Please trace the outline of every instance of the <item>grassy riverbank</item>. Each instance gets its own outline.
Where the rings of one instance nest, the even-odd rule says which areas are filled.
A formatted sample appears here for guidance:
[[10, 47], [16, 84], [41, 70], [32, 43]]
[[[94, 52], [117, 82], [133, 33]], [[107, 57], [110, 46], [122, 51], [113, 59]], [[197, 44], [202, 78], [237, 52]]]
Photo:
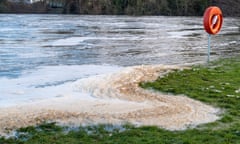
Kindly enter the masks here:
[[175, 71], [154, 82], [145, 83], [141, 83], [140, 86], [147, 89], [154, 89], [162, 92], [174, 94], [182, 94], [209, 104], [222, 109], [221, 119], [216, 122], [199, 126], [196, 128], [189, 129], [182, 131], [169, 131], [155, 127], [141, 127], [137, 128], [129, 125], [122, 126], [120, 127], [108, 125], [104, 125], [87, 127], [83, 127], [72, 129], [65, 128], [57, 126], [53, 123], [45, 124], [35, 127], [22, 128], [17, 132], [16, 137], [8, 139], [0, 139], [1, 144], [17, 143], [36, 144], [36, 143], [47, 144], [58, 143], [56, 144], [95, 143], [120, 143], [118, 144], [127, 143], [133, 143], [140, 144], [138, 143], [181, 144], [203, 144], [231, 144], [240, 143], [240, 58], [236, 58], [234, 59], [227, 59], [212, 63], [207, 66], [194, 66], [190, 69]]

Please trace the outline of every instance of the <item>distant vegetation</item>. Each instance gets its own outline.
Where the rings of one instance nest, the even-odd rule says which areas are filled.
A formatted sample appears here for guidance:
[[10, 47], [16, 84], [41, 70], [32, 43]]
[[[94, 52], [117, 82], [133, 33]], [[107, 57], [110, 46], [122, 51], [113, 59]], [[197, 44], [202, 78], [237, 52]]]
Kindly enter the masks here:
[[209, 4], [208, 0], [113, 0], [82, 0], [81, 5], [80, 12], [83, 13], [87, 13], [100, 14], [98, 13], [107, 14], [117, 14], [138, 15], [201, 15], [204, 10]]
[[82, 14], [100, 14], [123, 15], [156, 15], [179, 16], [199, 16], [203, 15], [205, 8], [210, 5], [216, 5], [220, 7], [223, 11], [225, 16], [240, 16], [240, 0], [230, 0], [226, 1], [222, 0], [67, 0], [65, 5], [59, 12], [59, 8], [54, 10], [54, 8], [48, 7], [46, 3], [42, 2], [35, 3], [32, 5], [21, 3], [12, 3], [5, 0], [0, 0], [0, 12], [5, 13], [50, 13], [48, 12], [55, 13], [53, 12], [60, 13], [64, 13], [69, 14], [67, 13]]
[[223, 11], [226, 16], [240, 16], [240, 0], [230, 0], [226, 1], [222, 0], [79, 0], [80, 6], [80, 8], [79, 13], [86, 14], [116, 14], [139, 15], [156, 15], [179, 16], [201, 16], [206, 8], [207, 7], [211, 5], [216, 5], [222, 8]]

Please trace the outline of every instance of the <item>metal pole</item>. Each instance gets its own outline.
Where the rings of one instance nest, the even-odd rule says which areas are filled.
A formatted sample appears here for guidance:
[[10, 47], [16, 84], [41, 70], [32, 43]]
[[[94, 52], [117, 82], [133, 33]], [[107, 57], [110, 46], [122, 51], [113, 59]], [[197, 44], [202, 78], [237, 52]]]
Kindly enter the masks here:
[[212, 35], [208, 34], [208, 60], [207, 61], [209, 64], [210, 60], [210, 49], [211, 51], [210, 47], [211, 41], [211, 36]]

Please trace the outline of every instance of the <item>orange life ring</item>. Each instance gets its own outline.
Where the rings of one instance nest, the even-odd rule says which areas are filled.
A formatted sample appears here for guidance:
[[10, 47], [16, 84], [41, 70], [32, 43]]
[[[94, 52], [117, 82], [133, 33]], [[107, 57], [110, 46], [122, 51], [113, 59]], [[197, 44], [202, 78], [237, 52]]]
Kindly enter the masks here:
[[217, 34], [220, 30], [222, 26], [223, 20], [222, 12], [219, 7], [214, 6], [210, 6], [212, 7], [209, 7], [205, 10], [204, 15], [203, 21], [204, 25], [205, 31], [210, 34]]

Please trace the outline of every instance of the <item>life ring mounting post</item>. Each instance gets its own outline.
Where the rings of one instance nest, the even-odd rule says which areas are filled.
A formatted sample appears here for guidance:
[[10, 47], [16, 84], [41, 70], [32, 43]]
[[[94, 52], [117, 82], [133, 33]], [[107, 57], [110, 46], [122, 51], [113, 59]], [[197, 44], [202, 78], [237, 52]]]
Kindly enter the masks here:
[[208, 64], [210, 60], [210, 56], [211, 46], [210, 48], [211, 42], [211, 35], [214, 35], [218, 33], [221, 29], [223, 22], [223, 18], [221, 9], [215, 6], [211, 6], [207, 8], [204, 13], [203, 20], [203, 25], [205, 30], [208, 34], [208, 60], [207, 58]]

